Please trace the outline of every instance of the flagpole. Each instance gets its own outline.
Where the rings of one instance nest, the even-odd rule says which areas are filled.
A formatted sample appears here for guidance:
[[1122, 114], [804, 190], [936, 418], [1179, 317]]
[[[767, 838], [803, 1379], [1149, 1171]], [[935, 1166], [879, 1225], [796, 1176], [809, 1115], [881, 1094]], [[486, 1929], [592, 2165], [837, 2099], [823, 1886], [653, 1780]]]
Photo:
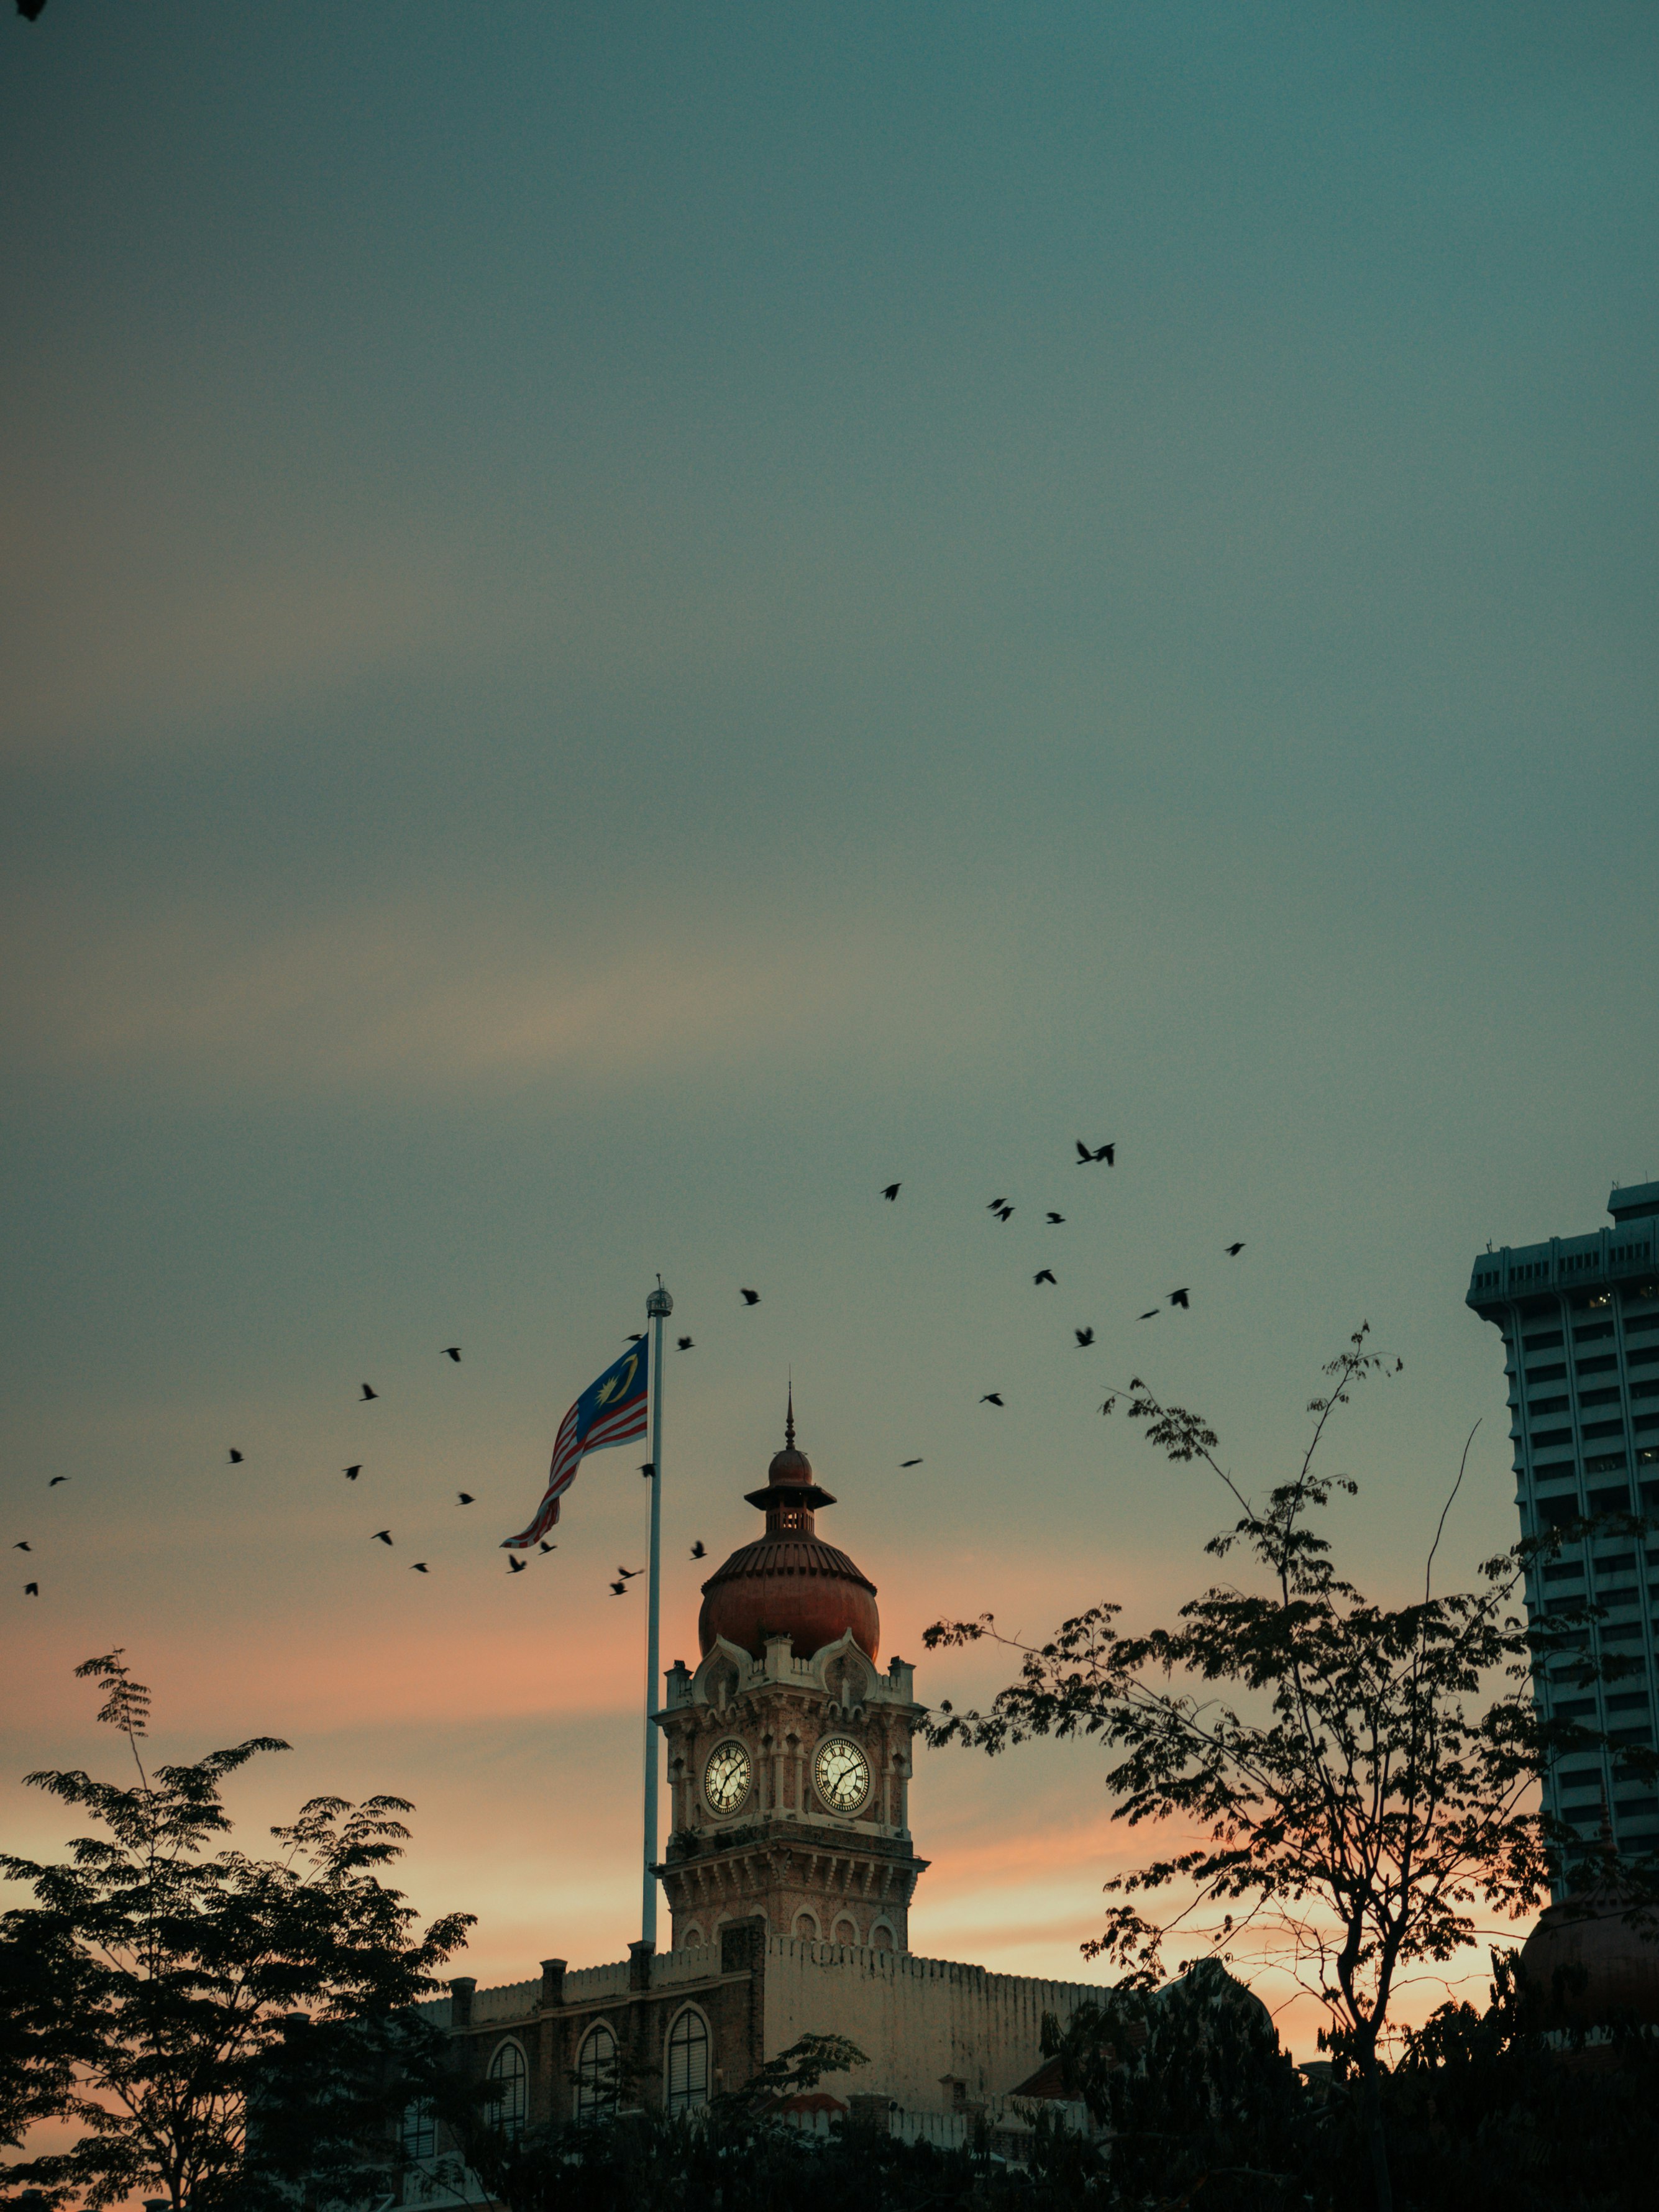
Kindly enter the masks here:
[[652, 1328], [650, 1389], [652, 1416], [651, 1494], [646, 1677], [644, 1791], [644, 1839], [641, 1914], [641, 1942], [654, 1948], [657, 1929], [658, 1881], [654, 1869], [658, 1855], [660, 1747], [653, 1717], [659, 1692], [660, 1545], [662, 1454], [663, 1321], [672, 1310], [672, 1301], [659, 1279], [657, 1289], [647, 1297], [647, 1311]]

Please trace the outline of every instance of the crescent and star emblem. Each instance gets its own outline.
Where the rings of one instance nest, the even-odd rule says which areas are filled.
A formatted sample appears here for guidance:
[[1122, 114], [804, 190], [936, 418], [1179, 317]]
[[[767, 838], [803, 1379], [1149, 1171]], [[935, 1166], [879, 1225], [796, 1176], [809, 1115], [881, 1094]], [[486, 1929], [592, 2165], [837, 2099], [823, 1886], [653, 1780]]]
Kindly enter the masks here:
[[629, 1356], [625, 1372], [619, 1376], [609, 1377], [599, 1391], [596, 1400], [596, 1408], [605, 1405], [613, 1395], [623, 1395], [630, 1385], [638, 1365], [638, 1354]]

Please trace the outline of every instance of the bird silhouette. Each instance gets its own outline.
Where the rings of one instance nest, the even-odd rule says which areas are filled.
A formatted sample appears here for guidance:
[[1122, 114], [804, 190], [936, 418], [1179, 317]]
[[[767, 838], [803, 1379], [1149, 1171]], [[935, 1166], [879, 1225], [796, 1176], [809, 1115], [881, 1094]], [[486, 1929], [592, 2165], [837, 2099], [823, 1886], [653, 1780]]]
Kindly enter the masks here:
[[380, 1395], [366, 1382], [362, 1384], [362, 1398], [359, 1402], [364, 1402], [374, 1400]]
[[71, 1479], [65, 1475], [59, 1475], [50, 1480], [48, 1486], [55, 1486]]
[[895, 1202], [902, 1184], [896, 1182], [888, 1186], [884, 1187], [881, 1193], [882, 1197], [889, 1202]]
[[746, 1306], [757, 1306], [760, 1302], [760, 1294], [752, 1289], [740, 1286], [742, 1297]]
[[39, 1594], [39, 1585], [37, 1582], [32, 1581], [25, 1583], [23, 1594], [38, 1597]]
[[1033, 1278], [1034, 1287], [1046, 1282], [1052, 1285], [1056, 1285], [1056, 1278], [1051, 1270], [1046, 1268], [1036, 1273]]
[[700, 1560], [707, 1556], [706, 1547], [702, 1540], [695, 1540], [689, 1556], [694, 1560]]
[[32, 1551], [32, 1547], [28, 1541], [21, 1540], [14, 1544], [13, 1548], [27, 1553]]
[[1115, 1143], [1108, 1143], [1092, 1150], [1081, 1139], [1075, 1141], [1078, 1158], [1075, 1164], [1097, 1164], [1103, 1160], [1108, 1164], [1115, 1164]]
[[625, 1583], [617, 1580], [610, 1584], [611, 1594], [620, 1596], [625, 1593]]
[[901, 1463], [901, 1471], [923, 1464], [925, 1461], [921, 1457], [916, 1457]]
[[1092, 1345], [1095, 1340], [1095, 1330], [1091, 1328], [1076, 1328], [1074, 1331], [1078, 1348], [1086, 1348]]
[[240, 1450], [232, 1447], [228, 1453], [228, 1464], [239, 1464], [244, 1462], [244, 1455]]
[[508, 1562], [509, 1572], [516, 1574], [525, 1571], [526, 1563], [520, 1559], [510, 1558]]
[[1001, 1395], [996, 1391], [982, 1395], [979, 1403], [988, 1403], [1001, 1408], [1005, 1402]]
[[557, 1548], [556, 1542], [549, 1542], [545, 1540], [540, 1540], [538, 1547], [539, 1550], [544, 1555], [550, 1553], [554, 1549]]
[[1047, 1223], [1051, 1225], [1060, 1225], [1065, 1222], [1066, 1217], [1056, 1212], [1049, 1211], [1047, 1215]]
[[1237, 1256], [1245, 1247], [1244, 1242], [1241, 1241], [1231, 1244], [1224, 1249], [1229, 1256]]
[[656, 1471], [653, 1462], [647, 1462], [640, 1464], [639, 1472], [645, 1480], [653, 1478]]
[[428, 1564], [424, 1562], [412, 1563], [411, 1571], [425, 1574], [428, 1572]]
[[624, 1581], [633, 1578], [644, 1571], [641, 1570], [629, 1570], [619, 1565], [616, 1571], [617, 1575]]
[[987, 1210], [995, 1212], [1007, 1203], [1005, 1198], [998, 1197], [988, 1202]]
[[358, 1478], [362, 1471], [362, 1462], [343, 1468], [343, 1473], [346, 1479], [355, 1480]]
[[371, 1540], [380, 1540], [390, 1547], [393, 1542], [389, 1531], [384, 1529], [376, 1533], [371, 1537]]
[[441, 1356], [446, 1356], [456, 1364], [459, 1364], [462, 1357], [461, 1349], [458, 1345], [442, 1348]]
[[468, 1505], [476, 1501], [474, 1495], [462, 1492], [458, 1492], [458, 1502], [461, 1506]]
[[644, 1333], [632, 1333], [626, 1337], [625, 1340], [632, 1345], [644, 1341]]
[[1006, 1204], [996, 1209], [997, 1218], [1006, 1224], [1011, 1218], [1015, 1207]]
[[1189, 1295], [1188, 1288], [1181, 1288], [1169, 1294], [1169, 1301], [1171, 1306], [1189, 1310]]
[[694, 1340], [690, 1335], [681, 1337], [677, 1340], [677, 1346], [679, 1350], [684, 1351], [694, 1348]]
[[1160, 1309], [1152, 1309], [1143, 1312], [1139, 1317], [1143, 1319], [1158, 1317]]

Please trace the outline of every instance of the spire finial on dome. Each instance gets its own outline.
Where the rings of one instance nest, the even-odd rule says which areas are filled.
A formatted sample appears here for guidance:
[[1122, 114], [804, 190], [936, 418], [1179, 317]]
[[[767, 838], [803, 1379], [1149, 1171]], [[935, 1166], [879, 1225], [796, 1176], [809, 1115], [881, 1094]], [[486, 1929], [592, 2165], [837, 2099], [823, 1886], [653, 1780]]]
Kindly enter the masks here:
[[795, 1431], [793, 1407], [793, 1376], [791, 1372], [788, 1378], [786, 1425], [786, 1449], [792, 1450], [795, 1449]]

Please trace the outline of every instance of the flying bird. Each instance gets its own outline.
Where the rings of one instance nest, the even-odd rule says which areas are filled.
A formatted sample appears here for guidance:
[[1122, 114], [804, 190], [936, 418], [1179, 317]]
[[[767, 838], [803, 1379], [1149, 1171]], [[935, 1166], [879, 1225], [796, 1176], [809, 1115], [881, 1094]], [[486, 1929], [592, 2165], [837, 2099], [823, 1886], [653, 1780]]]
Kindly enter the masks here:
[[1049, 1211], [1047, 1215], [1047, 1223], [1051, 1225], [1060, 1225], [1065, 1222], [1066, 1217], [1056, 1212]]
[[617, 1595], [624, 1595], [625, 1590], [625, 1583], [617, 1580], [610, 1584], [611, 1594]]
[[653, 1462], [647, 1462], [640, 1464], [639, 1472], [644, 1479], [651, 1479], [654, 1476], [656, 1472]]
[[525, 1571], [526, 1563], [515, 1558], [510, 1558], [508, 1562], [509, 1572], [516, 1574]]
[[896, 1182], [888, 1186], [884, 1187], [881, 1193], [882, 1197], [889, 1202], [895, 1202], [902, 1183]]
[[1092, 1150], [1081, 1139], [1077, 1139], [1076, 1146], [1078, 1164], [1096, 1164], [1103, 1160], [1107, 1164], [1115, 1164], [1115, 1143], [1108, 1143]]
[[458, 1503], [463, 1506], [468, 1505], [476, 1501], [474, 1495], [460, 1491], [458, 1494]]
[[380, 1395], [366, 1382], [362, 1384], [362, 1398], [359, 1402], [364, 1402], [374, 1400]]
[[55, 1486], [58, 1484], [68, 1480], [71, 1479], [65, 1475], [59, 1475], [50, 1480], [48, 1486]]
[[695, 1540], [689, 1556], [694, 1560], [700, 1560], [707, 1556], [706, 1547], [702, 1540]]
[[356, 1480], [362, 1472], [362, 1463], [358, 1463], [343, 1469], [346, 1479], [353, 1480]]
[[996, 1209], [997, 1218], [1006, 1224], [1015, 1209], [1012, 1205], [1004, 1205]]
[[1033, 1278], [1034, 1287], [1046, 1282], [1052, 1285], [1056, 1285], [1056, 1278], [1051, 1270], [1046, 1268], [1036, 1273]]
[[987, 1209], [995, 1213], [1007, 1203], [1005, 1198], [998, 1197], [988, 1202]]
[[747, 1287], [740, 1286], [742, 1297], [746, 1305], [751, 1307], [760, 1304], [760, 1293]]
[[238, 1464], [244, 1462], [244, 1455], [240, 1450], [232, 1447], [228, 1453], [228, 1464]]
[[994, 1392], [983, 1394], [979, 1402], [988, 1403], [1001, 1408], [1005, 1402], [1001, 1394]]
[[1181, 1288], [1169, 1294], [1169, 1301], [1171, 1306], [1189, 1310], [1189, 1296], [1188, 1288]]
[[1139, 1317], [1144, 1319], [1158, 1317], [1160, 1309], [1152, 1309], [1143, 1312]]
[[428, 1564], [424, 1562], [412, 1563], [411, 1571], [425, 1574], [428, 1572]]
[[644, 1333], [631, 1333], [624, 1340], [633, 1345], [644, 1341]]
[[14, 1543], [13, 1548], [24, 1552], [30, 1552], [33, 1547], [26, 1540]]
[[1244, 1243], [1241, 1241], [1233, 1243], [1224, 1249], [1229, 1256], [1237, 1256], [1245, 1247]]
[[677, 1340], [677, 1346], [679, 1350], [684, 1351], [694, 1348], [694, 1340], [690, 1335], [681, 1337]]
[[549, 1542], [545, 1540], [540, 1540], [538, 1547], [539, 1550], [544, 1555], [550, 1554], [554, 1549], [557, 1548], [556, 1542]]
[[390, 1547], [392, 1544], [392, 1540], [388, 1530], [384, 1529], [376, 1533], [371, 1537], [371, 1540], [379, 1540], [383, 1542]]
[[1086, 1348], [1093, 1344], [1095, 1338], [1095, 1330], [1091, 1328], [1074, 1328], [1074, 1334], [1079, 1348]]
[[458, 1345], [442, 1348], [441, 1356], [448, 1357], [453, 1363], [459, 1364], [461, 1359], [461, 1348]]
[[24, 1595], [39, 1597], [39, 1586], [37, 1582], [30, 1581], [24, 1585]]
[[911, 1459], [901, 1463], [901, 1471], [913, 1468], [924, 1463], [923, 1458], [919, 1457]]
[[616, 1571], [623, 1581], [633, 1578], [644, 1571], [641, 1570], [629, 1570], [619, 1565]]

